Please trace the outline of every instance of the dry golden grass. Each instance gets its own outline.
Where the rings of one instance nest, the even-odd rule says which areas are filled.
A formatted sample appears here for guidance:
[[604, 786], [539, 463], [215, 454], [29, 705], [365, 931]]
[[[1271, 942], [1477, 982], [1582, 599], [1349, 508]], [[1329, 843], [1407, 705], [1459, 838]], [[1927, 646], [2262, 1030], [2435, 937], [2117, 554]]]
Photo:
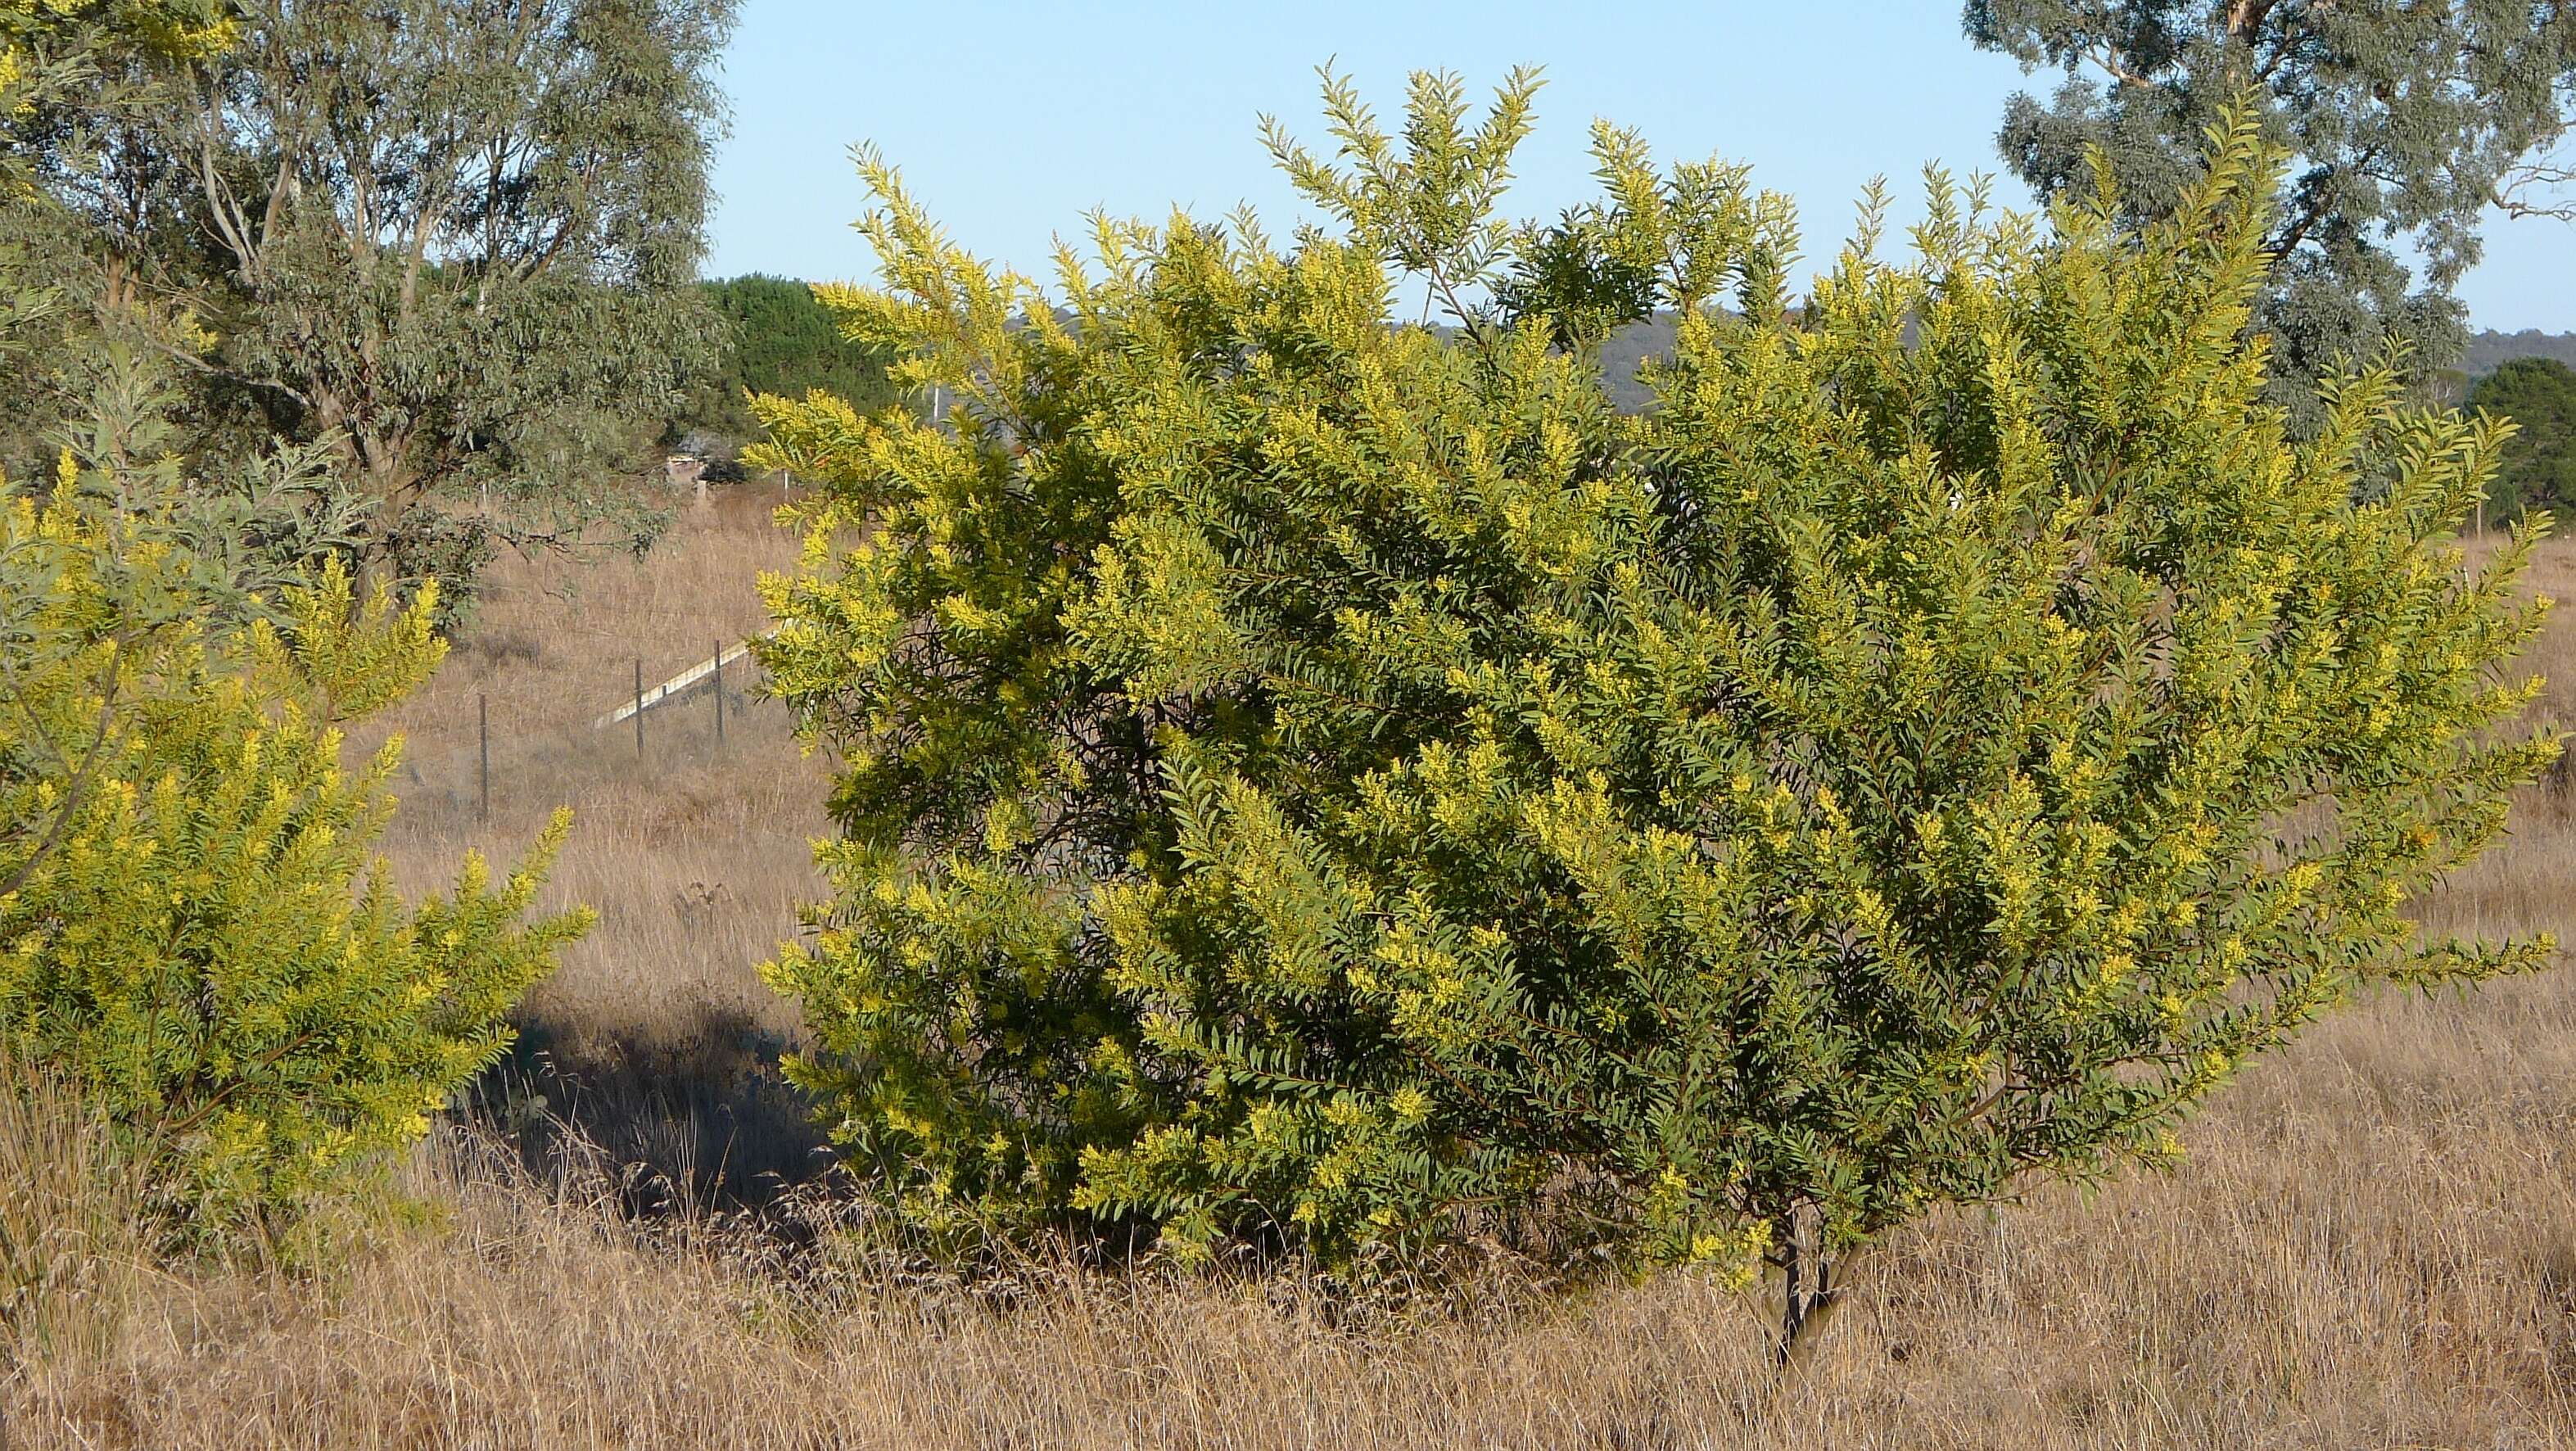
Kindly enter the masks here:
[[[368, 749], [389, 732], [405, 737], [402, 806], [385, 846], [398, 882], [413, 893], [443, 884], [469, 846], [506, 860], [525, 848], [560, 803], [576, 809], [576, 831], [548, 883], [551, 904], [591, 903], [600, 922], [526, 1002], [521, 1043], [501, 1088], [577, 1122], [619, 1159], [639, 1159], [701, 1188], [811, 1171], [819, 1141], [775, 1077], [774, 1061], [796, 1032], [795, 1009], [759, 982], [752, 968], [795, 930], [795, 906], [818, 894], [810, 843], [825, 830], [826, 765], [798, 752], [784, 709], [755, 697], [749, 667], [728, 672], [725, 740], [717, 742], [711, 691], [647, 712], [643, 753], [630, 726], [594, 729], [595, 719], [632, 696], [638, 661], [648, 688], [767, 626], [754, 579], [793, 562], [796, 538], [773, 523], [777, 492], [750, 487], [719, 494], [716, 508], [683, 512], [672, 535], [648, 557], [509, 559], [493, 572], [474, 616], [429, 686], [375, 722], [351, 748]], [[491, 820], [479, 820], [477, 697], [489, 718]]]
[[[530, 1005], [537, 1017], [609, 1036], [686, 1037], [708, 1007], [783, 1034], [794, 1016], [746, 970], [793, 927], [793, 905], [811, 895], [810, 840], [823, 831], [824, 763], [800, 756], [781, 708], [739, 696], [751, 683], [748, 668], [729, 671], [726, 740], [718, 746], [708, 692], [647, 712], [643, 754], [629, 725], [594, 730], [593, 720], [631, 697], [637, 662], [649, 687], [768, 625], [753, 579], [794, 560], [795, 538], [771, 522], [776, 493], [749, 489], [721, 497], [719, 508], [683, 514], [672, 535], [647, 558], [507, 560], [494, 571], [482, 601], [431, 685], [369, 725], [361, 750], [392, 731], [406, 738], [401, 811], [386, 846], [399, 880], [412, 889], [439, 884], [468, 845], [507, 857], [533, 838], [559, 803], [576, 808], [578, 829], [553, 878], [553, 897], [597, 905], [601, 924]], [[488, 704], [491, 743], [492, 820], [477, 822], [477, 696]]]
[[119, 1307], [130, 1301], [145, 1259], [138, 1232], [139, 1184], [119, 1171], [105, 1129], [65, 1085], [0, 1053], [0, 1369], [23, 1357], [42, 1355], [77, 1360], [114, 1350]]
[[[2544, 1448], [2576, 1445], [2576, 981], [2565, 969], [2463, 995], [2386, 996], [2355, 1005], [2237, 1083], [2188, 1133], [2183, 1167], [2089, 1195], [2061, 1185], [1997, 1214], [1954, 1213], [1894, 1235], [1858, 1266], [1857, 1292], [1797, 1371], [1775, 1379], [1757, 1307], [1679, 1274], [1551, 1304], [1504, 1271], [1436, 1308], [1349, 1317], [1298, 1275], [1199, 1280], [1024, 1266], [998, 1296], [907, 1273], [895, 1255], [790, 1250], [722, 1218], [628, 1215], [632, 1197], [596, 1171], [531, 1175], [517, 1155], [453, 1134], [409, 1169], [415, 1195], [454, 1207], [446, 1229], [382, 1234], [320, 1273], [109, 1276], [84, 1293], [93, 1329], [0, 1375], [0, 1446], [349, 1447], [2373, 1447]], [[415, 882], [470, 840], [522, 841], [554, 798], [571, 798], [587, 822], [559, 888], [602, 907], [603, 928], [532, 1008], [530, 1026], [568, 1058], [728, 1056], [727, 1041], [794, 1033], [748, 971], [808, 887], [802, 840], [818, 828], [819, 767], [797, 763], [775, 718], [749, 722], [724, 753], [666, 723], [639, 772], [630, 735], [596, 739], [580, 725], [631, 683], [633, 645], [648, 641], [647, 675], [684, 665], [716, 618], [739, 630], [757, 623], [743, 576], [783, 546], [736, 512], [692, 523], [650, 580], [619, 565], [586, 576], [573, 608], [542, 592], [559, 566], [515, 568], [447, 673], [405, 716], [422, 767], [394, 853]], [[2576, 801], [2544, 788], [2518, 814], [2515, 839], [2427, 904], [2435, 926], [2495, 929], [2558, 924], [2576, 868]], [[528, 724], [496, 762], [496, 821], [473, 823], [471, 704], [479, 688]], [[0, 1113], [0, 1169], [64, 1153], [58, 1116]], [[2542, 589], [2576, 594], [2576, 545], [2553, 545], [2537, 572]], [[2545, 639], [2535, 664], [2576, 684], [2576, 624]], [[2565, 684], [2545, 709], [2576, 720]]]

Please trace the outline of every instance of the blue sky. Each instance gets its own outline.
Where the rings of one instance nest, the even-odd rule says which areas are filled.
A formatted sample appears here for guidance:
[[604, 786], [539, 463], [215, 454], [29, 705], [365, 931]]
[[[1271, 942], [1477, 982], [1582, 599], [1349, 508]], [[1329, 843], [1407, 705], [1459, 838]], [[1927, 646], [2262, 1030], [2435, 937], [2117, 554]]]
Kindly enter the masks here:
[[[816, 279], [868, 277], [873, 259], [848, 224], [865, 206], [845, 153], [852, 142], [874, 141], [951, 233], [972, 251], [1047, 280], [1052, 236], [1077, 234], [1090, 207], [1161, 220], [1174, 204], [1209, 218], [1249, 201], [1277, 236], [1304, 214], [1258, 145], [1256, 116], [1271, 111], [1312, 144], [1325, 142], [1314, 67], [1328, 59], [1354, 77], [1385, 119], [1399, 111], [1409, 70], [1452, 68], [1481, 96], [1519, 62], [1544, 67], [1537, 131], [1524, 147], [1505, 209], [1512, 216], [1547, 215], [1593, 194], [1584, 147], [1595, 115], [1638, 128], [1664, 156], [1720, 155], [1754, 164], [1756, 182], [1799, 199], [1811, 266], [1831, 256], [1867, 179], [1886, 174], [1902, 208], [1916, 198], [1923, 163], [2000, 172], [1992, 138], [2005, 96], [2022, 87], [2044, 94], [2056, 80], [1968, 46], [1951, 0], [1613, 5], [1322, 3], [1252, 7], [1164, 4], [1035, 5], [974, 0], [859, 7], [842, 0], [746, 0], [724, 78], [735, 120], [719, 164], [710, 276], [759, 271]], [[2475, 326], [2576, 331], [2576, 227], [2496, 218], [2487, 229], [2487, 259], [2461, 286]], [[2019, 206], [2028, 193], [1999, 177], [1997, 196]]]

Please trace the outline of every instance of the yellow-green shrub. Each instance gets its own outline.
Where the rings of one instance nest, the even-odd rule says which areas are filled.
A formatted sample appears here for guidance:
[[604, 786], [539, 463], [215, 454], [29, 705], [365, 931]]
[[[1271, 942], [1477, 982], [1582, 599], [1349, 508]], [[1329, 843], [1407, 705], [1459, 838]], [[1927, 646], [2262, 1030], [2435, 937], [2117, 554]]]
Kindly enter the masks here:
[[208, 1224], [287, 1212], [425, 1132], [427, 1115], [508, 1045], [505, 1012], [589, 921], [585, 911], [528, 919], [540, 875], [569, 827], [560, 816], [521, 866], [496, 886], [481, 859], [468, 855], [451, 895], [405, 906], [370, 853], [393, 805], [385, 787], [399, 740], [353, 771], [341, 764], [341, 726], [402, 696], [441, 660], [429, 593], [399, 608], [380, 590], [361, 602], [336, 561], [268, 598], [246, 591], [162, 475], [81, 471], [68, 456], [48, 500], [0, 481], [0, 989], [0, 1033], [13, 1053], [66, 1074], [148, 1161], [159, 1200]]
[[[1659, 169], [1625, 132], [1596, 135], [1605, 201], [1555, 229], [1513, 232], [1492, 211], [1530, 100], [1523, 80], [1472, 130], [1455, 83], [1423, 78], [1399, 141], [1339, 87], [1331, 99], [1347, 169], [1273, 139], [1293, 179], [1343, 225], [1279, 250], [1248, 225], [1101, 226], [1101, 268], [1063, 267], [1068, 325], [1030, 285], [965, 257], [874, 164], [884, 290], [827, 290], [854, 338], [903, 352], [897, 376], [957, 400], [944, 421], [766, 399], [776, 462], [821, 485], [803, 567], [769, 586], [783, 628], [762, 651], [782, 691], [841, 758], [830, 901], [768, 976], [802, 1003], [816, 1047], [793, 1063], [855, 1155], [925, 1218], [1142, 1227], [1187, 1252], [1228, 1236], [1288, 1235], [1334, 1256], [1488, 1231], [1553, 1258], [1788, 1268], [1794, 1328], [1829, 1256], [1935, 1204], [1995, 1200], [2032, 1175], [2089, 1175], [2170, 1156], [2182, 1114], [2360, 983], [2466, 981], [2547, 961], [2549, 945], [2423, 942], [2406, 915], [2413, 894], [2488, 844], [2556, 741], [2512, 724], [2536, 686], [2510, 667], [2542, 607], [2515, 594], [2527, 537], [2469, 572], [2452, 536], [2494, 462], [2497, 426], [2403, 407], [2384, 369], [2332, 384], [2317, 437], [2289, 438], [2249, 324], [2276, 165], [2240, 121], [2171, 221], [2131, 231], [2112, 205], [1994, 218], [1941, 183], [1907, 260], [1858, 241], [1793, 298], [1789, 208], [1714, 161]], [[1650, 308], [1680, 319], [1643, 414], [1613, 408], [1593, 349]], [[1424, 291], [1458, 309], [1447, 332], [1406, 325]]]

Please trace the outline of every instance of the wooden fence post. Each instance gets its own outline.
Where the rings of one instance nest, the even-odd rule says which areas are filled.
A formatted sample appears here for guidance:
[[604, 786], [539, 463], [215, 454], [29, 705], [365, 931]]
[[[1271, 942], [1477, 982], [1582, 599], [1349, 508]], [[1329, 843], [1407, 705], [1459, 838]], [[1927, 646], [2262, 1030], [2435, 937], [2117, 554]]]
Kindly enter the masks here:
[[724, 706], [724, 692], [722, 672], [723, 645], [720, 639], [714, 644], [713, 663], [713, 678], [715, 702], [715, 735], [720, 747], [725, 737]]
[[490, 816], [488, 721], [488, 700], [484, 693], [478, 692], [478, 749], [479, 761], [478, 772], [479, 820], [485, 823], [489, 822]]
[[634, 661], [634, 714], [637, 757], [642, 760], [645, 750], [643, 677], [640, 656]]

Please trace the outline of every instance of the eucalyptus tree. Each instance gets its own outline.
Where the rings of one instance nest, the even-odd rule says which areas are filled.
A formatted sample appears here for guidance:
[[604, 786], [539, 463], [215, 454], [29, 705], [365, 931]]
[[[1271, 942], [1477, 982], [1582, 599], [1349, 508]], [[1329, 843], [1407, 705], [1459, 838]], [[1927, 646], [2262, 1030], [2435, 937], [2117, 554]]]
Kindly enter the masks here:
[[56, 110], [79, 97], [81, 105], [96, 110], [110, 81], [133, 60], [150, 58], [170, 63], [220, 50], [231, 42], [235, 28], [223, 0], [19, 0], [0, 6], [0, 140], [0, 180], [13, 192], [24, 190], [30, 179], [31, 142], [43, 133]]
[[195, 344], [168, 351], [203, 381], [212, 413], [229, 406], [268, 432], [333, 442], [349, 476], [376, 500], [380, 543], [398, 535], [419, 502], [439, 488], [473, 484], [524, 507], [499, 527], [522, 536], [551, 535], [596, 515], [611, 497], [603, 479], [674, 411], [686, 386], [713, 358], [722, 327], [693, 287], [709, 200], [708, 165], [725, 113], [710, 78], [733, 18], [729, 0], [249, 0], [233, 8], [222, 47], [126, 58], [126, 73], [155, 79], [148, 103], [105, 109], [59, 106], [42, 158], [42, 185], [94, 227], [96, 242], [138, 295], [167, 299], [201, 323]]
[[104, 321], [98, 303], [113, 313], [118, 292], [107, 270], [94, 266], [84, 233], [40, 192], [37, 183], [57, 170], [66, 148], [79, 148], [97, 130], [97, 119], [168, 99], [167, 77], [176, 65], [224, 49], [236, 34], [227, 5], [220, 0], [30, 0], [0, 6], [0, 270], [8, 289], [0, 301], [0, 347], [9, 357], [0, 374], [0, 465], [25, 472], [50, 462], [53, 434], [68, 416], [89, 411], [109, 349], [90, 346]]
[[2552, 0], [1967, 0], [1963, 24], [1975, 44], [2066, 76], [2049, 102], [2019, 93], [2008, 104], [1999, 139], [2010, 168], [2045, 197], [2108, 194], [2132, 218], [2168, 215], [2204, 170], [2204, 134], [2240, 94], [2261, 118], [2266, 140], [2291, 155], [2287, 193], [2264, 241], [2273, 269], [2257, 321], [2276, 341], [2274, 395], [2312, 423], [2320, 411], [2314, 385], [2342, 357], [2367, 357], [2389, 340], [2410, 346], [2412, 376], [2425, 381], [2452, 364], [2465, 344], [2465, 312], [2451, 290], [2480, 254], [2480, 225], [2492, 207], [2521, 216], [2576, 217], [2561, 145], [2576, 114], [2576, 7]]

